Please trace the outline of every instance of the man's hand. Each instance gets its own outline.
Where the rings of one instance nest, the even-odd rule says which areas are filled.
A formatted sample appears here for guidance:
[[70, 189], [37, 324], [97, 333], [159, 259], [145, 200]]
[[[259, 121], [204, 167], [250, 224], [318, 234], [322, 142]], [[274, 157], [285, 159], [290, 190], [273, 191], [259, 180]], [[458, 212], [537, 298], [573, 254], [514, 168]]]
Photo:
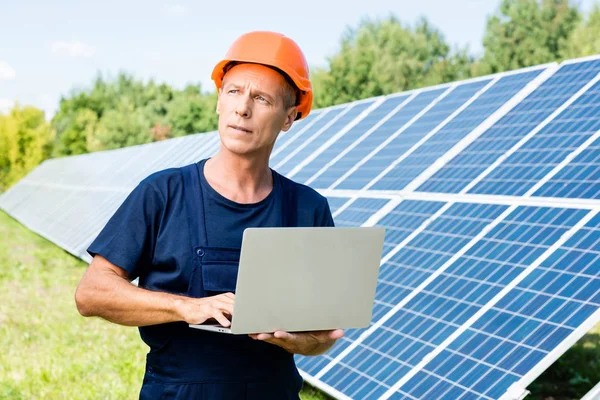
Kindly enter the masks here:
[[233, 314], [235, 295], [232, 293], [224, 293], [224, 294], [203, 298], [179, 298], [176, 302], [176, 309], [182, 320], [190, 324], [202, 324], [207, 320], [213, 318], [220, 324], [225, 327], [231, 326], [230, 319]]
[[273, 333], [250, 334], [249, 336], [256, 340], [264, 341], [278, 346], [293, 354], [298, 354], [310, 356], [324, 353], [335, 344], [336, 340], [344, 336], [344, 331], [340, 329], [332, 330], [308, 332], [297, 332], [291, 333], [283, 331], [276, 331]]

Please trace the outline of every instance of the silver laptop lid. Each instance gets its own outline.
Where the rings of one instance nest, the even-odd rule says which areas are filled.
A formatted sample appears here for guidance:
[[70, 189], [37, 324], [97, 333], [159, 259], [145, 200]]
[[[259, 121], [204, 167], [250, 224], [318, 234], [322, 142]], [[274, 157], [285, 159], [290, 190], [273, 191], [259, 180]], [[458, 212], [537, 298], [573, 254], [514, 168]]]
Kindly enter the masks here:
[[371, 319], [378, 273], [382, 253], [385, 231], [383, 227], [333, 228], [248, 228], [244, 232], [237, 283], [235, 303], [231, 331], [236, 334], [278, 331], [309, 331], [339, 328], [358, 328], [367, 327]]

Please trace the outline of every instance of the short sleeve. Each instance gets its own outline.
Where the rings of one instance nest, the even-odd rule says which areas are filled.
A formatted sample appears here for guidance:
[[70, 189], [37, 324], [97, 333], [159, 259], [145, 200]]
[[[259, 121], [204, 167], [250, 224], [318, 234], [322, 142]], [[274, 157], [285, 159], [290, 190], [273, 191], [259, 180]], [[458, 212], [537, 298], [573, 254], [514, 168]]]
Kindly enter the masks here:
[[324, 203], [321, 209], [320, 215], [320, 219], [317, 226], [326, 227], [331, 227], [335, 226], [334, 223], [332, 215], [327, 199], [325, 197], [324, 202]]
[[88, 248], [87, 251], [91, 256], [100, 255], [115, 265], [127, 271], [129, 278], [133, 280], [140, 275], [142, 267], [151, 263], [153, 256], [163, 205], [161, 197], [155, 188], [149, 183], [142, 181], [127, 197]]

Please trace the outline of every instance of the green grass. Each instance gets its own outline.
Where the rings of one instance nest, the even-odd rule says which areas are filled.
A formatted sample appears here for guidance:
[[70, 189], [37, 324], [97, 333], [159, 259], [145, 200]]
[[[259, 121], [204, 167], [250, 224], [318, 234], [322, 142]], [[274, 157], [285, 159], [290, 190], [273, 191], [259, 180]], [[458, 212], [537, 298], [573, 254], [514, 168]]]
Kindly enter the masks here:
[[[119, 326], [97, 318], [83, 318], [77, 312], [74, 301], [75, 288], [87, 265], [45, 239], [28, 230], [0, 210], [0, 350], [0, 399], [137, 399], [141, 385], [147, 347], [140, 339], [136, 328]], [[303, 399], [321, 400], [329, 398], [312, 388], [306, 386], [301, 395]]]
[[[145, 355], [148, 349], [138, 336], [137, 329], [119, 326], [97, 318], [83, 318], [77, 312], [73, 298], [76, 285], [86, 268], [86, 264], [22, 226], [0, 210], [0, 350], [0, 399], [137, 399], [142, 380]], [[529, 387], [533, 394], [526, 399], [545, 400], [578, 399], [600, 380], [600, 324], [575, 345]], [[300, 396], [305, 400], [322, 400], [331, 398], [306, 384]]]

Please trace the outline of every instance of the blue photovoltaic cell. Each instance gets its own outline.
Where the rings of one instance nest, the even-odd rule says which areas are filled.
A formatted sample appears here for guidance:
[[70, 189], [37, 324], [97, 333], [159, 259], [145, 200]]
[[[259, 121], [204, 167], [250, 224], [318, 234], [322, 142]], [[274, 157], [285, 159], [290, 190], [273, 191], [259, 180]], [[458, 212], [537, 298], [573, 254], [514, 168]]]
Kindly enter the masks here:
[[590, 61], [565, 65], [484, 133], [418, 188], [419, 191], [458, 193], [479, 175], [489, 166], [563, 104], [573, 95], [600, 72], [600, 60]]
[[[518, 381], [590, 316], [600, 308], [600, 215], [595, 217], [545, 260], [522, 281], [436, 357], [424, 367], [420, 377], [408, 382], [402, 390], [408, 393], [424, 390], [423, 398], [452, 399], [482, 397], [496, 399], [503, 395], [511, 384]], [[426, 389], [419, 389], [430, 376], [436, 381]], [[438, 376], [444, 379], [452, 385], [440, 385]]]
[[[402, 202], [392, 211], [385, 216], [377, 225], [386, 227], [386, 238], [384, 246], [383, 255], [395, 247], [412, 232], [439, 210], [445, 204], [440, 202], [434, 202], [414, 201], [408, 200]], [[298, 357], [300, 361], [299, 368], [305, 372], [314, 375], [350, 345], [364, 330], [350, 329], [341, 340], [339, 340], [335, 347], [325, 354], [318, 357], [310, 357], [310, 359]], [[376, 302], [373, 313], [372, 322], [376, 321], [388, 311], [392, 308], [380, 302]]]
[[391, 135], [416, 115], [432, 101], [441, 94], [444, 90], [434, 90], [421, 93], [400, 108], [385, 122], [378, 127], [355, 147], [338, 160], [332, 165], [316, 180], [310, 183], [317, 187], [328, 187], [344, 175], [352, 167], [376, 148]]
[[364, 223], [374, 214], [390, 201], [388, 199], [366, 198], [359, 198], [351, 204], [338, 215], [334, 219], [336, 226], [360, 226]]
[[337, 107], [329, 110], [323, 110], [324, 115], [320, 119], [315, 118], [313, 125], [309, 127], [307, 126], [306, 130], [301, 133], [302, 128], [297, 131], [295, 135], [292, 135], [287, 141], [288, 145], [286, 147], [280, 146], [280, 151], [278, 152], [273, 151], [272, 155], [269, 161], [270, 168], [274, 168], [277, 165], [290, 154], [300, 145], [314, 135], [337, 116], [346, 109], [346, 105], [341, 107]]
[[445, 204], [441, 202], [431, 202], [411, 200], [405, 200], [398, 205], [395, 209], [390, 212], [377, 223], [377, 226], [382, 226], [386, 228], [386, 233], [385, 238], [383, 255], [385, 255], [391, 250], [399, 244], [424, 222], [439, 210]]
[[[362, 142], [361, 145], [355, 148], [338, 161], [348, 169], [352, 167], [407, 123], [440, 95], [448, 89], [446, 88], [420, 92], [414, 99], [407, 104], [391, 118], [382, 125]], [[351, 180], [345, 179], [335, 186], [336, 189], [361, 189], [366, 184], [359, 177]], [[326, 172], [322, 176], [327, 177], [330, 175]]]
[[[507, 206], [459, 203], [453, 205], [437, 218], [431, 222], [428, 226], [381, 267], [377, 291], [376, 302], [386, 313], [389, 311], [462, 248], [505, 210]], [[410, 351], [417, 343], [408, 338], [399, 338], [393, 339], [393, 335], [389, 329], [383, 329], [375, 332], [323, 376], [333, 382], [337, 379], [342, 380], [353, 369], [371, 376], [376, 380], [390, 386], [395, 382], [394, 374], [387, 369], [381, 370], [381, 365], [377, 366], [375, 360], [383, 356], [379, 353], [387, 353], [391, 358], [398, 357], [405, 348], [404, 359], [405, 364], [410, 357]], [[375, 397], [365, 389], [369, 380], [360, 378], [365, 385], [356, 392], [343, 391], [353, 398], [364, 398]]]
[[346, 197], [336, 197], [328, 196], [327, 198], [331, 213], [334, 214], [337, 210], [339, 208], [345, 204], [346, 202], [350, 200], [350, 198]]
[[495, 112], [541, 73], [544, 69], [540, 69], [506, 76], [502, 77], [471, 104], [405, 159], [397, 165], [384, 176], [381, 181], [372, 186], [371, 189], [378, 190], [387, 190], [391, 188], [404, 188], [443, 155]]
[[[392, 111], [408, 98], [408, 95], [389, 97], [372, 111], [339, 139], [331, 146], [326, 149], [308, 164], [301, 169], [292, 179], [301, 183], [309, 183], [312, 187], [321, 188], [325, 188], [329, 186], [339, 177], [348, 170], [342, 166], [334, 164], [327, 169], [330, 170], [329, 180], [321, 179], [315, 176], [315, 180], [307, 181], [316, 174], [329, 163], [332, 162], [350, 146], [356, 146], [360, 145], [360, 138]], [[337, 168], [337, 174], [332, 173]]]
[[[413, 146], [422, 139], [486, 85], [491, 81], [489, 80], [483, 80], [475, 82], [464, 84], [457, 87], [423, 115], [398, 136], [346, 178], [344, 182], [349, 181], [356, 182], [361, 188], [370, 182]], [[383, 187], [399, 190], [403, 188], [394, 185], [395, 179], [387, 174], [377, 183]], [[382, 182], [391, 178], [394, 182]], [[343, 183], [337, 187], [344, 187]]]
[[565, 166], [553, 177], [535, 192], [534, 196], [556, 197], [600, 199], [600, 139], [596, 139], [592, 144]]
[[[518, 207], [455, 262], [390, 320], [391, 324], [399, 324], [398, 332], [432, 346], [438, 346], [536, 260], [589, 211], [582, 210], [541, 207]], [[430, 379], [422, 380], [424, 374], [417, 374], [400, 389], [406, 394], [417, 397], [423, 396], [431, 387]], [[434, 372], [440, 376], [447, 374], [448, 381], [459, 380], [461, 385], [467, 382], [462, 379], [473, 379], [463, 370], [448, 370], [451, 364], [446, 364], [446, 370]], [[430, 398], [439, 398], [440, 393], [436, 391]]]
[[320, 149], [324, 144], [364, 111], [373, 103], [373, 100], [369, 100], [354, 105], [350, 104], [348, 111], [323, 131], [314, 135], [309, 142], [309, 136], [305, 136], [305, 140], [292, 147], [304, 146], [281, 166], [277, 167], [279, 173], [286, 175], [308, 157], [313, 153]]
[[600, 83], [599, 81], [537, 133], [514, 153], [493, 170], [488, 175], [469, 191], [469, 193], [507, 195], [523, 195], [545, 176], [568, 155], [576, 149], [600, 129]]

